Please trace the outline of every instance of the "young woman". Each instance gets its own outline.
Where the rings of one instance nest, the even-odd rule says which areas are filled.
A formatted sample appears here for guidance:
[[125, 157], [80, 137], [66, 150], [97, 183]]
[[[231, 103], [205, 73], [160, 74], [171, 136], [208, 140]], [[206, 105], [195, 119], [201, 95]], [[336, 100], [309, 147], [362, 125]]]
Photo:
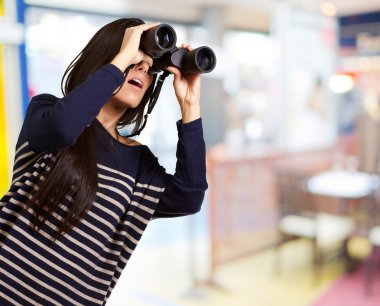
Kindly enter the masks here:
[[[49, 94], [37, 95], [31, 100], [17, 144], [12, 182], [9, 192], [0, 200], [0, 305], [105, 305], [116, 283], [150, 220], [154, 218], [189, 215], [199, 211], [207, 188], [205, 162], [205, 150], [200, 113], [200, 75], [183, 75], [174, 67], [167, 68], [174, 76], [174, 88], [182, 114], [182, 119], [177, 122], [178, 135], [177, 158], [175, 175], [167, 174], [148, 147], [120, 134], [118, 127], [133, 124], [135, 132], [142, 126], [145, 107], [150, 101], [155, 87], [156, 76], [149, 73], [154, 60], [139, 50], [141, 33], [159, 24], [145, 24], [141, 19], [121, 19], [108, 24], [99, 30], [68, 68], [64, 76], [63, 99]], [[187, 44], [183, 48], [192, 49]]]

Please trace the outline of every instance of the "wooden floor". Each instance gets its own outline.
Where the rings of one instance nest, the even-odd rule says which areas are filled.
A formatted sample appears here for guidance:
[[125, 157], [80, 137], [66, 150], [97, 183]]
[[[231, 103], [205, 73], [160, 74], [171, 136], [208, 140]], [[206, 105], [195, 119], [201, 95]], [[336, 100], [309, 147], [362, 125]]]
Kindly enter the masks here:
[[270, 250], [232, 262], [221, 267], [217, 272], [213, 280], [217, 286], [195, 285], [193, 279], [208, 280], [207, 243], [199, 241], [195, 257], [196, 261], [191, 260], [188, 246], [184, 243], [157, 247], [143, 247], [137, 250], [123, 274], [110, 299], [107, 306], [120, 306], [124, 305], [143, 306], [277, 306], [306, 306], [311, 304], [319, 298], [343, 273], [343, 263], [336, 260], [327, 263], [323, 266], [321, 282], [317, 286], [313, 285], [312, 280], [310, 244], [306, 241], [298, 241], [289, 243], [282, 249], [283, 269], [281, 275], [275, 276], [273, 271], [274, 251]]

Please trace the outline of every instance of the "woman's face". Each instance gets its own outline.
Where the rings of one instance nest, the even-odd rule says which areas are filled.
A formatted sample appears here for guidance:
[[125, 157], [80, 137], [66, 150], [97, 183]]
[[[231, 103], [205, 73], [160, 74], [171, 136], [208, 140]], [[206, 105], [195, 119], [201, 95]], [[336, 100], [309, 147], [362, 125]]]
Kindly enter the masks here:
[[137, 64], [130, 69], [125, 81], [118, 93], [112, 99], [128, 108], [134, 108], [138, 106], [142, 99], [145, 93], [151, 84], [153, 77], [152, 75], [148, 73], [149, 69], [153, 62], [153, 59], [151, 62], [143, 61]]

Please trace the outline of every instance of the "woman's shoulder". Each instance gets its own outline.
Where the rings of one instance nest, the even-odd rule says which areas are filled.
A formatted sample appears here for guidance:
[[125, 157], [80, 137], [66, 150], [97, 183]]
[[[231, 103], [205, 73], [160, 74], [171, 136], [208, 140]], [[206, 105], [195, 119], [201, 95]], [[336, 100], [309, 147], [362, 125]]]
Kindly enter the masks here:
[[27, 108], [27, 114], [31, 113], [38, 109], [55, 105], [55, 103], [60, 99], [52, 94], [44, 93], [43, 93], [34, 96], [31, 98]]
[[47, 93], [41, 93], [43, 94], [39, 94], [32, 97], [31, 102], [47, 100], [48, 101], [55, 102], [59, 99], [55, 95]]
[[41, 106], [46, 104], [47, 105], [54, 105], [59, 99], [59, 98], [52, 94], [46, 93], [41, 93], [43, 94], [39, 94], [32, 97], [29, 104], [30, 107], [36, 107], [39, 105]]

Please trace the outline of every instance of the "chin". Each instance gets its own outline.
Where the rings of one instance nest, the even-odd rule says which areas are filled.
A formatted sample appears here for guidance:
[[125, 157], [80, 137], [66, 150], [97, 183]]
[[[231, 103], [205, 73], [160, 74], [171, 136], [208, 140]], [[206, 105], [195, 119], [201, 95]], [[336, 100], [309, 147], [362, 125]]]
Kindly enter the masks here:
[[116, 98], [115, 100], [114, 98], [115, 103], [114, 103], [117, 107], [124, 108], [135, 108], [140, 104], [141, 100], [137, 101], [136, 100], [132, 101], [129, 99]]

